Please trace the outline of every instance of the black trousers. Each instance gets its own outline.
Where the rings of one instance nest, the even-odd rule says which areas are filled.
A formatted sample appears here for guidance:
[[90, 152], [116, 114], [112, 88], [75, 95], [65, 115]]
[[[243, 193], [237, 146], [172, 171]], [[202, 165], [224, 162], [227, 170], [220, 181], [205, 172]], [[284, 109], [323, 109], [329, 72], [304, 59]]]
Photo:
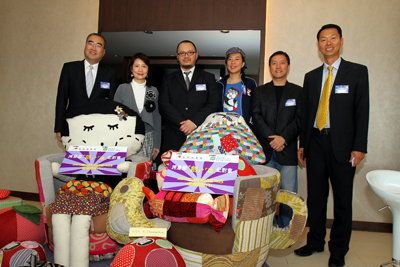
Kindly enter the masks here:
[[333, 153], [330, 136], [329, 132], [319, 133], [318, 130], [314, 130], [311, 138], [307, 155], [307, 186], [308, 196], [307, 200], [308, 210], [308, 222], [310, 229], [307, 238], [307, 243], [313, 247], [318, 248], [323, 248], [325, 243], [326, 226], [327, 201], [329, 193], [329, 180], [332, 187], [334, 206], [334, 219], [330, 234], [329, 249], [332, 255], [344, 257], [348, 251], [352, 227], [352, 205], [353, 183], [355, 171], [355, 167], [352, 167], [350, 162], [341, 163], [336, 160]]

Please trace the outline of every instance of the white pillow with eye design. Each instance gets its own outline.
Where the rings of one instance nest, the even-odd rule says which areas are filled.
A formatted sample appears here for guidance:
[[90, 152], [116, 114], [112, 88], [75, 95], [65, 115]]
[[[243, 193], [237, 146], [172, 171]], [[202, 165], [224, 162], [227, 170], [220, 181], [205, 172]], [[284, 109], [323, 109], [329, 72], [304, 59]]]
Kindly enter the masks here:
[[115, 114], [90, 114], [88, 115], [79, 115], [75, 117], [67, 119], [69, 130], [69, 136], [62, 137], [63, 144], [66, 149], [71, 145], [103, 146], [120, 146], [127, 147], [127, 156], [135, 154], [141, 149], [144, 138], [144, 134], [135, 134], [137, 116], [128, 116], [125, 120], [120, 118]]

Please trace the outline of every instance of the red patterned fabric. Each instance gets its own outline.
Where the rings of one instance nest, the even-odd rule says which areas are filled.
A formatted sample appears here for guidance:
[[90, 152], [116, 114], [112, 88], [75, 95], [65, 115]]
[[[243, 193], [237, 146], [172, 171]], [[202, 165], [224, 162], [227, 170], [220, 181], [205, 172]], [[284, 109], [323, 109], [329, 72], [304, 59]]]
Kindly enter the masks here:
[[236, 141], [232, 134], [229, 134], [221, 138], [220, 139], [221, 144], [225, 151], [229, 153], [230, 152], [235, 149], [239, 146], [238, 142]]
[[197, 203], [193, 202], [186, 203], [182, 202], [172, 201], [165, 200], [164, 202], [163, 211], [164, 215], [169, 216], [180, 218], [185, 217], [196, 217], [196, 209]]
[[10, 191], [5, 189], [0, 189], [0, 199], [4, 199], [8, 197], [10, 195]]
[[118, 247], [117, 243], [108, 236], [106, 232], [101, 234], [90, 234], [89, 237], [90, 243], [89, 254], [92, 255], [101, 255], [105, 254], [114, 253], [117, 251]]
[[59, 191], [60, 194], [69, 192], [79, 196], [85, 196], [91, 193], [99, 194], [105, 197], [109, 197], [111, 195], [112, 189], [110, 186], [102, 182], [92, 181], [75, 180], [71, 180], [63, 185], [61, 189]]
[[257, 175], [257, 174], [253, 167], [249, 164], [247, 160], [241, 157], [239, 157], [238, 172], [238, 176], [246, 176]]
[[0, 211], [0, 228], [1, 230], [0, 247], [2, 247], [11, 242], [15, 240], [16, 240], [17, 234], [17, 227], [16, 212], [11, 208], [6, 208], [1, 210]]
[[149, 179], [150, 177], [152, 162], [153, 161], [148, 161], [146, 162], [142, 162], [137, 164], [136, 166], [135, 177], [136, 177], [142, 180]]
[[155, 237], [142, 237], [144, 238], [139, 238], [130, 243], [126, 244], [118, 253], [112, 262], [111, 267], [128, 267], [135, 266], [158, 267], [182, 267], [186, 266], [184, 261], [182, 257], [173, 245], [167, 240], [161, 238]]
[[161, 191], [156, 194], [147, 187], [143, 187], [143, 191], [149, 200], [150, 208], [154, 215], [172, 222], [182, 222], [200, 224], [209, 222], [217, 232], [219, 231], [226, 222], [228, 215], [230, 205], [229, 204], [229, 196], [225, 194], [214, 199], [210, 194], [204, 193], [190, 193], [167, 191]]
[[31, 221], [25, 218], [19, 214], [12, 208], [6, 208], [1, 210], [0, 211], [0, 232], [1, 230], [0, 247], [1, 247], [12, 241], [22, 241], [29, 240], [36, 241], [40, 243], [45, 243], [45, 228], [42, 220], [41, 219], [39, 225], [37, 225]]

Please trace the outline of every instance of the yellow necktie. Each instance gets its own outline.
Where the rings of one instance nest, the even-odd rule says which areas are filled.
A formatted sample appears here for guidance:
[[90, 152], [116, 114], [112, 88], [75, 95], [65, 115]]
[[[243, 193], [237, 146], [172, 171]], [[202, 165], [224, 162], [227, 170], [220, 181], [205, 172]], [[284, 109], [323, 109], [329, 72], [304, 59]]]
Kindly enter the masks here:
[[320, 99], [316, 117], [316, 125], [319, 130], [320, 130], [326, 127], [328, 123], [328, 119], [329, 101], [332, 85], [332, 71], [333, 67], [332, 66], [328, 66], [328, 75], [325, 81], [323, 88], [322, 94]]

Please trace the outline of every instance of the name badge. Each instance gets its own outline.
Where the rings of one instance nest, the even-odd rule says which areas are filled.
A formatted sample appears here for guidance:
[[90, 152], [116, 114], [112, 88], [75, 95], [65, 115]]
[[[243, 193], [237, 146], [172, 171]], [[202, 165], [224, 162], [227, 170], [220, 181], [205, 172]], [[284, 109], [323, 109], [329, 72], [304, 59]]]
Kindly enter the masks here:
[[347, 85], [335, 85], [335, 94], [348, 94], [349, 92], [349, 86]]
[[108, 82], [102, 82], [101, 80], [100, 84], [100, 88], [103, 89], [110, 89], [110, 83]]
[[206, 85], [207, 84], [196, 84], [195, 87], [196, 87], [196, 91], [206, 91], [207, 90]]
[[296, 99], [287, 99], [285, 103], [285, 106], [296, 106]]

